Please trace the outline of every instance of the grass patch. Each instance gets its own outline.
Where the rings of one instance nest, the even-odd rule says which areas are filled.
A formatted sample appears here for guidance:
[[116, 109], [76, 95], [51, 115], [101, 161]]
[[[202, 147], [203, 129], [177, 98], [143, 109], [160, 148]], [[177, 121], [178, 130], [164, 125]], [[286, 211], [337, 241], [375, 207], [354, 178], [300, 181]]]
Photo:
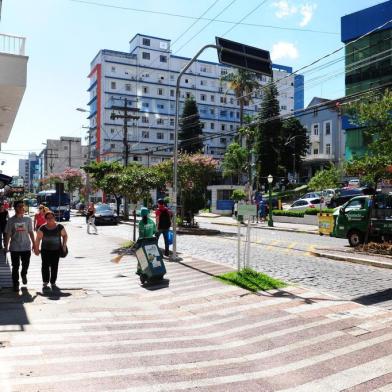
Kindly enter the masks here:
[[134, 243], [134, 242], [130, 240], [128, 241], [127, 241], [121, 244], [121, 248], [128, 249], [133, 247]]
[[257, 272], [249, 268], [245, 268], [238, 272], [235, 271], [220, 275], [215, 278], [219, 280], [224, 283], [232, 285], [236, 285], [243, 288], [253, 292], [256, 292], [261, 290], [265, 291], [266, 290], [282, 288], [288, 285], [284, 282], [273, 278], [265, 274]]

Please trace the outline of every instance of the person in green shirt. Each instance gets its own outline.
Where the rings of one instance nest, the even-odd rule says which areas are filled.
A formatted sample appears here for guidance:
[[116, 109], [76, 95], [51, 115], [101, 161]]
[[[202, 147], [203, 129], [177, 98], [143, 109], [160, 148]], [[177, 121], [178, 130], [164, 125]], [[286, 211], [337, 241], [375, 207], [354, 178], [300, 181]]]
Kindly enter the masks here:
[[153, 238], [156, 232], [157, 231], [155, 222], [148, 216], [149, 212], [148, 208], [142, 206], [141, 211], [141, 215], [142, 219], [139, 223], [139, 239], [148, 238]]

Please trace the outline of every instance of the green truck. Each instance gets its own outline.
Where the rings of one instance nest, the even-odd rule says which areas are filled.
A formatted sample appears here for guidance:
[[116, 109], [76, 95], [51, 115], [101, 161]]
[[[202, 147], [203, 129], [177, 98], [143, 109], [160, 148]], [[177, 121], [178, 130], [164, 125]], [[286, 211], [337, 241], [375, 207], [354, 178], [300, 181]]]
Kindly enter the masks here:
[[347, 238], [351, 247], [355, 247], [367, 241], [387, 241], [392, 239], [392, 195], [386, 194], [377, 194], [373, 196], [357, 196], [348, 201], [334, 212], [334, 227], [332, 237]]

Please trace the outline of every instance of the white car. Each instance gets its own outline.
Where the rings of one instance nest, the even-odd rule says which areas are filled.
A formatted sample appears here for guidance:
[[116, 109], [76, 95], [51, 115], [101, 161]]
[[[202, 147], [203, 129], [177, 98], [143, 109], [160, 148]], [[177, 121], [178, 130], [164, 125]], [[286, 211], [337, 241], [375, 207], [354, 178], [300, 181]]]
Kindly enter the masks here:
[[360, 185], [360, 180], [357, 178], [355, 178], [348, 181], [348, 187], [353, 188], [358, 188]]
[[300, 199], [295, 201], [288, 209], [289, 210], [304, 210], [308, 208], [320, 208], [320, 198], [308, 198], [306, 199]]

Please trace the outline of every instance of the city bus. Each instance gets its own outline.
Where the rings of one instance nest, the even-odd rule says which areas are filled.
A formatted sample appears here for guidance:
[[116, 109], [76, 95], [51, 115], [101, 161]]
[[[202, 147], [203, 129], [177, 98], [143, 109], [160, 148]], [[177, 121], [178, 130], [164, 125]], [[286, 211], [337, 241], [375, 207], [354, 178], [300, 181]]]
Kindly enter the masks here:
[[53, 189], [54, 190], [48, 190], [42, 191], [37, 194], [37, 200], [38, 204], [42, 204], [49, 208], [53, 212], [55, 216], [57, 221], [70, 221], [70, 202], [69, 195], [64, 192], [59, 192]]

